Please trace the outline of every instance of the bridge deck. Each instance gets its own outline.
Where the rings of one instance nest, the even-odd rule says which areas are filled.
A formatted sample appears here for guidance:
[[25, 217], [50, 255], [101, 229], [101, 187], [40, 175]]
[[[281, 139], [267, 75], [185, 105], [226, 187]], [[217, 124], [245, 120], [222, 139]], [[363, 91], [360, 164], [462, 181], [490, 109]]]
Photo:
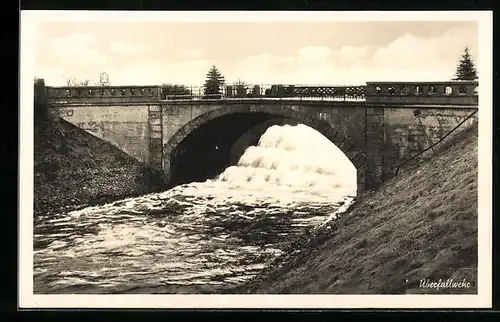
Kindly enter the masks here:
[[267, 103], [292, 104], [306, 104], [310, 106], [333, 106], [346, 107], [350, 106], [355, 107], [361, 107], [359, 106], [370, 107], [399, 108], [456, 108], [478, 108], [478, 104], [429, 104], [407, 103], [368, 102], [364, 99], [348, 99], [344, 100], [338, 99], [326, 99], [292, 98], [223, 98], [221, 99], [198, 99], [168, 100], [163, 100], [143, 102], [133, 101], [106, 101], [72, 100], [54, 100], [49, 102], [53, 105], [58, 106], [74, 107], [83, 106], [138, 106], [161, 105], [199, 105], [203, 104], [210, 105], [243, 104], [263, 104]]

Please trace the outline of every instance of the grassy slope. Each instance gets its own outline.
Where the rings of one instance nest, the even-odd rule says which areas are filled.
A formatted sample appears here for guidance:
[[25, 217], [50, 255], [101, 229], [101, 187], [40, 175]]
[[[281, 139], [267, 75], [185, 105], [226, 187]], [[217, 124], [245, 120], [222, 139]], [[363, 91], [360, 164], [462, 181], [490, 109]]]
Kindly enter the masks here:
[[35, 213], [47, 212], [65, 207], [72, 208], [77, 205], [99, 202], [149, 192], [159, 186], [160, 182], [151, 182], [156, 178], [141, 163], [111, 144], [100, 139], [61, 119], [59, 123], [50, 123], [46, 126], [39, 126], [35, 127], [34, 162], [34, 207]]
[[[379, 294], [396, 293], [476, 293], [477, 259], [477, 124], [441, 146], [436, 156], [414, 169], [409, 170], [383, 185], [379, 190], [361, 196], [355, 205], [329, 228], [303, 242], [299, 255], [293, 255], [278, 262], [258, 277], [233, 292], [240, 293], [375, 293]], [[474, 283], [471, 289], [440, 289], [439, 291], [419, 288], [420, 279], [438, 280], [442, 278], [465, 279]]]

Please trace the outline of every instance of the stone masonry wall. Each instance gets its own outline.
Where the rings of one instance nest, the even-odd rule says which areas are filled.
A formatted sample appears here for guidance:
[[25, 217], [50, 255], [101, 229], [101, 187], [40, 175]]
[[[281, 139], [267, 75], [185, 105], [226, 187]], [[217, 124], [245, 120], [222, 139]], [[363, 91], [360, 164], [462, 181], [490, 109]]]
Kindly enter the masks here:
[[[423, 154], [421, 152], [439, 141], [476, 110], [472, 108], [420, 108], [416, 109], [408, 108], [384, 108], [385, 143], [383, 157], [384, 155], [384, 180], [389, 179], [395, 173], [397, 166], [406, 160], [412, 159], [409, 164], [418, 162], [418, 158], [425, 158], [433, 153], [433, 149], [430, 149]], [[477, 122], [477, 113], [449, 135], [440, 143], [444, 143], [457, 134], [471, 126], [475, 122]]]
[[150, 127], [149, 122], [150, 118], [148, 105], [139, 105], [100, 106], [63, 106], [59, 108], [59, 113], [62, 118], [88, 132], [114, 145], [139, 161], [148, 164], [150, 160]]

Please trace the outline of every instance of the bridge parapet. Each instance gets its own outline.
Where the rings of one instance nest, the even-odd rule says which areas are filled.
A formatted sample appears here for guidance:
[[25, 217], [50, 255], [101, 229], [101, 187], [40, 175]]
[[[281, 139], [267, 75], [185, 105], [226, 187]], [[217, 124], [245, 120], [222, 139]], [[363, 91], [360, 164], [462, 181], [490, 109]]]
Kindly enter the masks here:
[[366, 91], [366, 103], [391, 104], [417, 104], [440, 105], [478, 105], [478, 81], [442, 81], [440, 82], [367, 82]]
[[98, 103], [117, 103], [140, 102], [159, 101], [161, 98], [161, 92], [159, 86], [95, 86], [67, 86], [65, 87], [47, 87], [47, 94], [49, 102], [58, 103]]
[[239, 99], [244, 100], [269, 99], [297, 99], [304, 100], [363, 101], [369, 104], [386, 105], [435, 105], [458, 106], [478, 106], [478, 81], [442, 81], [440, 82], [368, 82], [366, 86], [329, 86], [275, 85], [265, 88], [258, 85], [241, 87], [236, 87], [229, 85], [223, 88], [220, 94], [212, 95], [203, 94], [203, 87], [191, 87], [181, 94], [177, 93], [162, 93], [162, 86], [76, 86], [56, 87], [47, 87], [48, 102], [58, 104], [100, 104], [147, 103], [165, 100], [170, 101], [184, 100], [205, 102], [214, 101]]

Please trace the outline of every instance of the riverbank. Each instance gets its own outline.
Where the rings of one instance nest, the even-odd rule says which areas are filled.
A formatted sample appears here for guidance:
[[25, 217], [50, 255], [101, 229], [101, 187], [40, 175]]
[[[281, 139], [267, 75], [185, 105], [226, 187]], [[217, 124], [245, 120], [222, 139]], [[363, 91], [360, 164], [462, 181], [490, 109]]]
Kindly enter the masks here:
[[147, 193], [162, 190], [164, 186], [160, 174], [153, 172], [138, 161], [111, 144], [102, 140], [61, 119], [56, 122], [51, 122], [36, 124], [34, 140], [34, 215], [53, 212], [74, 210], [90, 205], [100, 204], [128, 197], [137, 196]]
[[[361, 195], [353, 206], [330, 226], [324, 227], [292, 247], [288, 256], [278, 259], [254, 279], [228, 293], [307, 294], [346, 294], [477, 293], [477, 173], [478, 162], [477, 157], [478, 129], [476, 124], [443, 144], [432, 158], [388, 181], [379, 190]], [[439, 280], [468, 281], [468, 287], [454, 288], [435, 288], [421, 287], [421, 282], [438, 282]]]

